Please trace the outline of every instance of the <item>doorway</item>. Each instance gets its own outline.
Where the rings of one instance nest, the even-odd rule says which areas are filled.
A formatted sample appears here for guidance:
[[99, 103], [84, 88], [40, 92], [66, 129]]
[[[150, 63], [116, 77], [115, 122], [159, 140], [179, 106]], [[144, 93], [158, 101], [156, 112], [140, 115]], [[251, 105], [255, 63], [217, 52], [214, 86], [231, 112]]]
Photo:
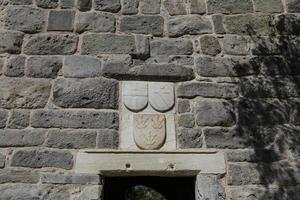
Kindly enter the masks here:
[[107, 200], [184, 200], [195, 200], [195, 177], [105, 177], [104, 182], [104, 199]]

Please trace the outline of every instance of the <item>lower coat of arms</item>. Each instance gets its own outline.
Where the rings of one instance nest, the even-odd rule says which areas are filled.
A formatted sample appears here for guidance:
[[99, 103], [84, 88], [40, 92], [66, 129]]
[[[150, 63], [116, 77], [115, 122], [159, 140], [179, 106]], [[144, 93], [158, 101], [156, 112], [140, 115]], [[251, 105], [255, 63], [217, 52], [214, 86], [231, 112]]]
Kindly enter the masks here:
[[160, 114], [134, 114], [133, 118], [133, 122], [134, 128], [133, 127], [134, 140], [136, 144], [140, 149], [149, 150], [154, 150], [159, 149], [164, 145], [166, 138], [166, 120], [164, 115]]

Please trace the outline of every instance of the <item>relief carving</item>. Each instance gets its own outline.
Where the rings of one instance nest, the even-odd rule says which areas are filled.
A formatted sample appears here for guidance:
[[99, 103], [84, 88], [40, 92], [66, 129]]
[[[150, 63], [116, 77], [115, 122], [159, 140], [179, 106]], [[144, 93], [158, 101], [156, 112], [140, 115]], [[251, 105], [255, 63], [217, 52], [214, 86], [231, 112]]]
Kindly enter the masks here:
[[174, 95], [174, 88], [172, 83], [149, 83], [149, 100], [151, 107], [157, 111], [162, 112], [164, 112], [170, 110], [174, 105], [175, 104]]
[[166, 137], [166, 119], [164, 115], [158, 114], [134, 114], [133, 119], [133, 124], [134, 128], [133, 129], [134, 139], [136, 144], [140, 149], [149, 150], [153, 150], [158, 149], [162, 147], [165, 141]]
[[130, 110], [136, 112], [143, 110], [147, 105], [148, 103], [148, 87], [147, 83], [139, 82], [124, 82], [123, 85], [123, 101], [125, 106]]

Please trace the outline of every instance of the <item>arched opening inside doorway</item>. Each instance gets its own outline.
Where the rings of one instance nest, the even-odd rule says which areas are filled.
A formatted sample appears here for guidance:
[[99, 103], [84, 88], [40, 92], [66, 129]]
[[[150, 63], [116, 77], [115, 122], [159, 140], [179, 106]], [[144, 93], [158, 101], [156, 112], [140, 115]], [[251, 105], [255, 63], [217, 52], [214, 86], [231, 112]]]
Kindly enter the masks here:
[[107, 200], [117, 199], [120, 200], [180, 200], [184, 199], [187, 200], [195, 200], [195, 178], [193, 177], [137, 177], [106, 177], [104, 187], [104, 199]]

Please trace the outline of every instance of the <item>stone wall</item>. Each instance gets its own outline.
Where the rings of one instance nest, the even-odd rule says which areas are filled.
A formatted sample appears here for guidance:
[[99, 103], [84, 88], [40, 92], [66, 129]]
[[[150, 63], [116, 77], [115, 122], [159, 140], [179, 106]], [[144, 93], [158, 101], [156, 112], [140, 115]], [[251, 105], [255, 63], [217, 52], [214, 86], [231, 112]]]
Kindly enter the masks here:
[[[98, 199], [102, 188], [102, 178], [95, 175], [74, 174], [75, 154], [81, 149], [118, 148], [119, 105], [118, 98], [120, 80], [162, 81], [175, 82], [177, 111], [177, 145], [179, 149], [198, 148], [214, 148], [226, 153], [227, 173], [220, 178], [228, 200], [299, 199], [300, 133], [300, 4], [298, 0], [90, 0], [0, 0], [0, 186], [0, 199], [41, 199], [45, 200]], [[207, 199], [225, 199], [224, 195], [208, 195]], [[214, 176], [208, 183], [216, 181]]]

